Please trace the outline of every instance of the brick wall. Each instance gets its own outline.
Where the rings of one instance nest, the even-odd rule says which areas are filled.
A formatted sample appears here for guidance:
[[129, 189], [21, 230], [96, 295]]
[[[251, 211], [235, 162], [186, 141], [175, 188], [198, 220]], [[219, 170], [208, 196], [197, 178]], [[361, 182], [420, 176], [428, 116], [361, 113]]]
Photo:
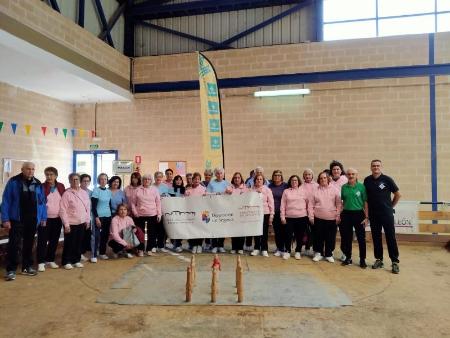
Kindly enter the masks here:
[[[19, 160], [30, 160], [35, 162], [36, 166], [35, 176], [44, 181], [43, 169], [48, 166], [55, 166], [59, 172], [59, 180], [67, 184], [67, 177], [72, 169], [72, 155], [73, 143], [69, 133], [67, 139], [63, 137], [61, 129], [56, 137], [53, 128], [72, 128], [74, 124], [74, 107], [69, 104], [11, 86], [0, 82], [0, 120], [4, 123], [0, 135], [0, 157], [3, 167], [3, 159], [8, 158]], [[30, 135], [26, 135], [24, 124], [32, 125]], [[11, 127], [11, 123], [18, 123], [17, 130], [14, 136]], [[0, 181], [0, 194], [2, 193], [7, 180], [5, 175], [5, 182]], [[47, 126], [46, 137], [41, 130], [41, 126]], [[16, 167], [20, 168], [21, 163], [17, 162]], [[20, 171], [11, 174], [15, 175]]]

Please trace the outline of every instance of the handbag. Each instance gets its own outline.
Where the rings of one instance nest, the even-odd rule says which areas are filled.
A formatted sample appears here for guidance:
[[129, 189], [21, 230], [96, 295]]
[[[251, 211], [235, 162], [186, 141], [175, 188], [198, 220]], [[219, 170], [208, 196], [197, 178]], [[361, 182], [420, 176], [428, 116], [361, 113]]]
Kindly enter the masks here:
[[135, 247], [139, 246], [141, 242], [140, 241], [137, 236], [134, 232], [134, 228], [132, 227], [128, 227], [124, 229], [122, 233], [123, 235], [123, 239], [129, 244], [133, 247]]

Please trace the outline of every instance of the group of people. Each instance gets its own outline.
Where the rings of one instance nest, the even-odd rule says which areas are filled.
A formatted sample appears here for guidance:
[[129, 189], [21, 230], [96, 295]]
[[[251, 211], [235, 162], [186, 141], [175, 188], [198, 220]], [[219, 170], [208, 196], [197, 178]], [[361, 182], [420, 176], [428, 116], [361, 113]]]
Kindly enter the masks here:
[[[352, 265], [352, 242], [354, 228], [359, 245], [360, 267], [366, 268], [366, 253], [365, 230], [370, 221], [375, 256], [374, 269], [383, 267], [382, 228], [385, 233], [393, 273], [399, 273], [398, 249], [395, 237], [393, 209], [400, 198], [399, 190], [393, 179], [381, 173], [382, 164], [380, 160], [372, 160], [371, 165], [372, 175], [365, 178], [364, 183], [358, 182], [358, 172], [352, 168], [345, 170], [340, 162], [334, 160], [328, 168], [319, 174], [315, 182], [312, 169], [305, 169], [301, 178], [294, 174], [285, 182], [282, 171], [274, 170], [270, 181], [265, 178], [263, 168], [257, 167], [245, 181], [240, 172], [234, 173], [230, 182], [225, 179], [224, 168], [205, 169], [203, 181], [200, 173], [186, 174], [186, 185], [180, 175], [174, 177], [171, 169], [151, 175], [144, 175], [134, 172], [127, 187], [122, 190], [122, 179], [118, 176], [109, 177], [103, 173], [97, 177], [97, 187], [90, 191], [91, 177], [86, 174], [70, 173], [69, 178], [69, 189], [57, 181], [58, 173], [57, 168], [49, 167], [44, 170], [46, 181], [42, 184], [34, 175], [35, 165], [29, 161], [23, 164], [21, 173], [11, 178], [5, 186], [1, 208], [2, 227], [9, 229], [9, 240], [7, 246], [6, 280], [15, 280], [21, 251], [22, 274], [36, 276], [32, 253], [34, 238], [37, 232], [37, 248], [36, 253], [39, 273], [48, 268], [60, 268], [54, 259], [62, 228], [64, 232], [62, 264], [65, 269], [82, 268], [88, 252], [92, 263], [111, 258], [107, 254], [107, 246], [111, 248], [114, 257], [152, 256], [159, 252], [182, 252], [182, 239], [167, 239], [162, 220], [161, 198], [188, 196], [201, 196], [207, 194], [240, 194], [248, 192], [260, 193], [264, 210], [263, 232], [261, 236], [231, 238], [231, 254], [242, 254], [248, 250], [252, 256], [269, 256], [268, 245], [269, 226], [273, 226], [276, 248], [274, 256], [290, 259], [292, 245], [295, 241], [294, 259], [302, 259], [302, 245], [315, 263], [323, 259], [333, 264], [337, 229], [341, 236], [342, 265]], [[225, 253], [224, 238], [194, 238], [187, 241], [191, 253], [213, 252]]]

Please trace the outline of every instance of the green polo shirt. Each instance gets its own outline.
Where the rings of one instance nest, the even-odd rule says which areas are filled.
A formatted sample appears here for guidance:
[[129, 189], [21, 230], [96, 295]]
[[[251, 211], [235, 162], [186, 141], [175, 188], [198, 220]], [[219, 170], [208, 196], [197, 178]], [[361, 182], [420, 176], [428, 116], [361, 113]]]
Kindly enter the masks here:
[[348, 183], [343, 185], [341, 189], [341, 198], [343, 202], [343, 210], [364, 210], [364, 204], [367, 200], [367, 195], [365, 187], [362, 183], [357, 182], [353, 187]]

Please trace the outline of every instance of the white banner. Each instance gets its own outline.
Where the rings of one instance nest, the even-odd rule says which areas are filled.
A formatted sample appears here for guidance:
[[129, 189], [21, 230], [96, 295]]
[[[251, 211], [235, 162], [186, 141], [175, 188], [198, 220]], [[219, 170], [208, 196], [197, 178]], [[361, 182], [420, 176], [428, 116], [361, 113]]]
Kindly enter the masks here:
[[418, 211], [419, 201], [399, 201], [395, 207], [394, 220], [395, 229], [396, 233], [418, 233]]
[[263, 210], [262, 201], [259, 193], [254, 192], [250, 192], [240, 195], [214, 195], [183, 197], [168, 197], [161, 200], [164, 225], [168, 238], [177, 239], [210, 238], [254, 236], [262, 235], [263, 219]]

